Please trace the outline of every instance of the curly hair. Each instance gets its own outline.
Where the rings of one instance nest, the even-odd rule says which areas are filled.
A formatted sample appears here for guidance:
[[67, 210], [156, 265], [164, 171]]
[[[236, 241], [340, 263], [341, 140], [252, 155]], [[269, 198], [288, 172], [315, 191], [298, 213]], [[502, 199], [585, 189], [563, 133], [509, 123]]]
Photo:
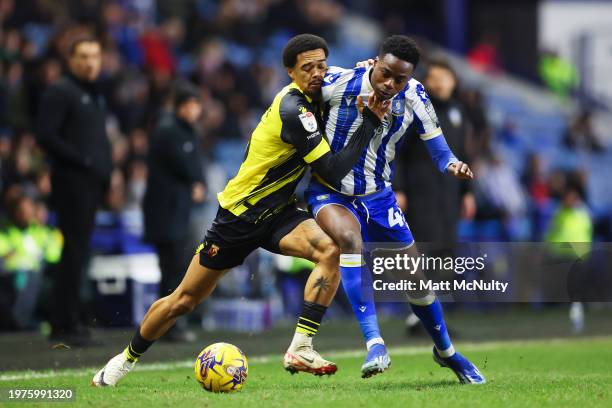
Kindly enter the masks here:
[[311, 34], [300, 34], [290, 39], [285, 46], [282, 53], [284, 67], [291, 68], [296, 65], [298, 54], [307, 51], [318, 49], [323, 49], [326, 57], [327, 57], [329, 53], [326, 41], [321, 37]]
[[420, 58], [420, 51], [416, 43], [412, 38], [402, 35], [393, 35], [386, 38], [379, 49], [379, 57], [382, 58], [387, 54], [391, 54], [400, 59], [410, 63], [416, 68]]

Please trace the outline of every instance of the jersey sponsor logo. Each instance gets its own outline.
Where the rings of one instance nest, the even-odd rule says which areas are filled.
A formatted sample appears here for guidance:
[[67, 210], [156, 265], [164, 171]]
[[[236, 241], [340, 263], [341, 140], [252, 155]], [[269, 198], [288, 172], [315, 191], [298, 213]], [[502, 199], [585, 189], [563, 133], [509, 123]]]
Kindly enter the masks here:
[[298, 116], [305, 130], [309, 132], [314, 132], [316, 131], [318, 127], [316, 119], [314, 115], [310, 112], [304, 112], [306, 113], [302, 113]]
[[324, 195], [320, 195], [316, 196], [316, 200], [319, 201], [326, 200], [330, 198], [330, 195], [328, 194], [322, 194]]
[[308, 138], [305, 139], [310, 140], [314, 138], [316, 138], [316, 137], [321, 135], [319, 131], [317, 131], [313, 133], [306, 137]]

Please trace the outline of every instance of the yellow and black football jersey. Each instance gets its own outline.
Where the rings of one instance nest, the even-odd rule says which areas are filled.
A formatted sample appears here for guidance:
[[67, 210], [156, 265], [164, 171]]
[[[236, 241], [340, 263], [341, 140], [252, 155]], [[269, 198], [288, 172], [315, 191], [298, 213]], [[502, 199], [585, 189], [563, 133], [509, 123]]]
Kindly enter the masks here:
[[323, 134], [324, 128], [317, 103], [303, 93], [295, 83], [291, 83], [279, 92], [253, 132], [247, 148], [244, 160], [236, 176], [228, 182], [224, 190], [217, 195], [221, 207], [249, 222], [256, 223], [280, 211], [289, 204], [295, 202], [295, 188], [305, 172], [307, 164], [311, 163], [331, 150]]

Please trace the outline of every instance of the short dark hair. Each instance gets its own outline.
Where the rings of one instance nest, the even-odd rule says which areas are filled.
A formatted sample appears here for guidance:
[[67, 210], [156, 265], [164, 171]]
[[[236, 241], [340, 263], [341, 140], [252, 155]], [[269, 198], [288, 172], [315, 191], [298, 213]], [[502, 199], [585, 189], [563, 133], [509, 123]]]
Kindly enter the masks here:
[[416, 43], [412, 38], [402, 35], [393, 35], [386, 38], [379, 49], [379, 57], [383, 57], [387, 54], [391, 54], [400, 59], [410, 63], [416, 68], [420, 58], [420, 51]]
[[428, 59], [427, 62], [427, 70], [435, 67], [443, 69], [449, 72], [456, 78], [457, 78], [456, 72], [451, 64], [449, 60], [444, 57], [440, 56], [435, 56]]
[[329, 53], [326, 41], [321, 37], [311, 34], [300, 34], [290, 39], [285, 46], [282, 53], [283, 63], [285, 67], [290, 68], [294, 67], [297, 61], [298, 54], [308, 51], [319, 49], [323, 49], [326, 57], [327, 57]]
[[80, 44], [85, 43], [97, 43], [101, 48], [101, 42], [95, 37], [91, 35], [80, 35], [70, 43], [69, 50], [69, 56], [73, 56], [76, 52], [77, 49]]
[[173, 97], [173, 102], [175, 109], [178, 109], [181, 105], [189, 100], [194, 99], [201, 103], [201, 90], [197, 86], [190, 82], [185, 80], [179, 80], [174, 84]]

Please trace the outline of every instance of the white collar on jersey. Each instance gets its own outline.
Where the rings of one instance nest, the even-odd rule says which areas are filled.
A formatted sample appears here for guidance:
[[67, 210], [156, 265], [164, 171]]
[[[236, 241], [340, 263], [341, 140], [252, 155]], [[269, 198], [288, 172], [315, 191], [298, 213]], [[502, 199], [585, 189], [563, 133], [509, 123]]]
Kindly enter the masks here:
[[370, 81], [370, 74], [373, 67], [371, 66], [365, 71], [364, 75], [363, 80], [365, 83], [365, 90], [368, 94], [373, 91], [373, 88]]

